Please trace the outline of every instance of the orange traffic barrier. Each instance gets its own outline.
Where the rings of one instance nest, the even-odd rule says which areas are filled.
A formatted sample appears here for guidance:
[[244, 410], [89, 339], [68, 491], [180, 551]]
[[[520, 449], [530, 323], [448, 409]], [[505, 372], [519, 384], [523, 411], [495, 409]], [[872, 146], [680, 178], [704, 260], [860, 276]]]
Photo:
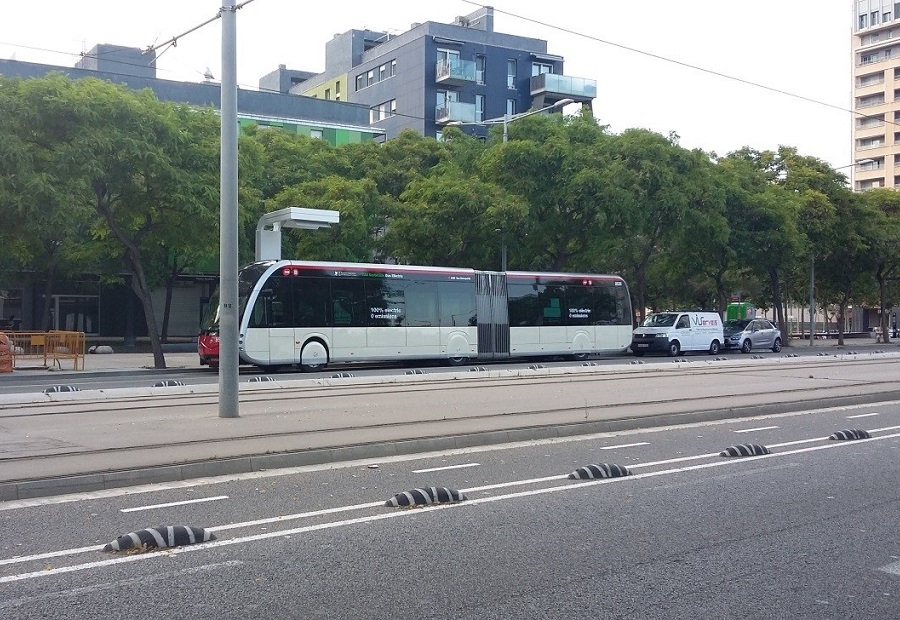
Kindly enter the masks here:
[[[19, 332], [8, 333], [12, 357], [12, 366], [19, 368], [33, 367], [48, 368], [54, 365], [62, 369], [62, 361], [72, 360], [72, 370], [83, 370], [86, 344], [84, 332], [51, 331], [47, 332]], [[31, 364], [26, 366], [22, 364]]]
[[0, 373], [11, 373], [13, 369], [11, 344], [8, 336], [4, 333], [0, 331]]

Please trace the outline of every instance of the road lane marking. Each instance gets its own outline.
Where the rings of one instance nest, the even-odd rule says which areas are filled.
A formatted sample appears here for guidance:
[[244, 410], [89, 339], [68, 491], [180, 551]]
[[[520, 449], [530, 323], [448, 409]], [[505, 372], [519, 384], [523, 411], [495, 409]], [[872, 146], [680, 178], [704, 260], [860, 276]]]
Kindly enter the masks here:
[[228, 499], [229, 496], [222, 495], [224, 496], [219, 496], [189, 500], [142, 506], [124, 509], [120, 509], [120, 512], [126, 513], [159, 508], [186, 505]]
[[900, 576], [900, 561], [896, 561], [881, 567], [878, 570], [891, 574]]
[[776, 429], [781, 428], [778, 426], [768, 426], [764, 427], [760, 427], [747, 429], [733, 430], [734, 433], [746, 433], [759, 431]]
[[636, 442], [638, 443], [625, 444], [609, 446], [603, 446], [598, 449], [605, 450], [610, 450], [622, 448], [637, 447], [637, 446], [650, 445], [649, 442]]
[[[734, 465], [810, 452], [839, 448], [854, 444], [854, 442], [839, 442], [817, 446], [813, 446], [789, 451], [757, 456], [750, 459], [723, 460], [615, 478], [597, 479], [500, 495], [470, 499], [462, 503], [432, 505], [413, 510], [398, 511], [288, 529], [280, 530], [168, 549], [163, 553], [140, 554], [98, 561], [0, 577], [0, 584], [98, 568], [129, 562], [155, 559], [213, 548], [287, 537], [298, 534], [421, 514], [436, 510], [459, 509], [500, 501], [567, 491], [578, 490], [603, 484], [617, 484], [641, 479]], [[875, 441], [900, 437], [900, 432], [866, 440]], [[473, 489], [460, 489], [468, 493]], [[384, 505], [381, 501], [372, 504]]]
[[867, 414], [861, 414], [849, 416], [846, 416], [847, 419], [852, 419], [869, 417], [881, 415], [878, 413], [869, 413]]
[[430, 468], [416, 470], [412, 470], [412, 473], [424, 473], [456, 469], [466, 468], [480, 466], [480, 463], [470, 463], [468, 464], [464, 464]]
[[77, 596], [111, 589], [134, 590], [145, 588], [147, 584], [156, 581], [168, 581], [174, 578], [193, 575], [197, 573], [215, 570], [223, 568], [229, 568], [243, 565], [243, 561], [235, 560], [210, 564], [184, 569], [169, 573], [126, 579], [57, 591], [31, 596], [23, 597], [6, 601], [0, 601], [0, 610], [35, 603], [42, 601], [58, 599], [68, 596]]

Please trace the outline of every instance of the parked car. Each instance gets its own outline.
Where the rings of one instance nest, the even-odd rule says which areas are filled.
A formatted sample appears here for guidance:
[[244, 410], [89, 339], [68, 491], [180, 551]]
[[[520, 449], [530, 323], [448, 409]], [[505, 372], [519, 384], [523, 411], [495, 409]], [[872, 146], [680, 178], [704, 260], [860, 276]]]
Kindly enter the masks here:
[[782, 336], [779, 328], [767, 319], [756, 318], [758, 319], [735, 319], [727, 320], [724, 324], [724, 349], [740, 349], [742, 353], [748, 353], [755, 348], [770, 349], [774, 352], [780, 352], [782, 345]]
[[706, 312], [678, 311], [656, 313], [648, 316], [639, 328], [633, 331], [631, 348], [634, 355], [640, 357], [649, 352], [664, 352], [671, 356], [677, 356], [683, 351], [705, 351], [712, 355], [718, 354], [723, 340], [722, 318], [716, 313]]

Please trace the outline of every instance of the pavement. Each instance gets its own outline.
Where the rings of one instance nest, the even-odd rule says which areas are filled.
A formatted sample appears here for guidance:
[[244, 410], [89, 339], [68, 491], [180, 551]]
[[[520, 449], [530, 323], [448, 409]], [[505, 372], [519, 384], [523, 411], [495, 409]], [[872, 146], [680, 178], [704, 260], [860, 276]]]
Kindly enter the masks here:
[[[323, 374], [312, 378], [277, 377], [277, 381], [250, 383], [241, 376], [241, 414], [239, 419], [218, 418], [218, 384], [160, 388], [122, 388], [51, 394], [2, 394], [4, 375], [0, 375], [0, 502], [292, 467], [461, 449], [475, 446], [562, 437], [802, 409], [810, 406], [809, 396], [783, 396], [783, 402], [770, 402], [765, 410], [720, 398], [698, 390], [695, 401], [641, 407], [647, 392], [638, 388], [616, 396], [618, 404], [588, 419], [585, 412], [556, 413], [552, 399], [542, 416], [527, 421], [510, 414], [512, 395], [494, 412], [492, 402], [477, 401], [479, 390], [433, 391], [435, 382], [457, 387], [466, 380], [565, 375], [593, 372], [614, 376], [674, 368], [667, 364], [605, 365], [601, 362], [590, 368], [577, 367], [485, 371], [381, 377], [338, 378]], [[85, 355], [84, 369], [16, 369], [10, 377], [54, 376], [57, 385], [87, 374], [131, 373], [153, 369], [152, 353], [137, 352]], [[830, 356], [900, 356], [900, 345], [877, 343], [874, 338], [860, 338], [838, 347], [835, 341], [814, 341], [813, 348]], [[900, 385], [888, 380], [878, 387], [854, 385], [820, 393], [836, 403], [868, 402], [900, 396]], [[178, 350], [165, 353], [168, 369], [198, 369], [197, 352]], [[788, 364], [802, 360], [788, 355], [811, 345], [803, 340], [773, 359]], [[722, 364], [747, 364], [750, 357], [731, 352]], [[707, 356], [690, 356], [691, 361], [708, 362]], [[391, 390], [383, 389], [386, 382], [397, 384]], [[460, 414], [450, 420], [447, 410]]]

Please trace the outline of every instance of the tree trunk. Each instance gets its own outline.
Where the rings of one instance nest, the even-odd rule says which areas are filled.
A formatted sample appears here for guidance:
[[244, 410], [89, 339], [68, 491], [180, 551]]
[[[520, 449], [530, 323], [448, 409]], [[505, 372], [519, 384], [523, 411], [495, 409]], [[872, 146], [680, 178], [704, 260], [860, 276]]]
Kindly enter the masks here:
[[846, 307], [846, 301], [842, 299], [839, 305], [838, 315], [837, 320], [838, 342], [839, 347], [845, 345], [844, 338], [844, 323]]
[[161, 332], [161, 342], [167, 342], [168, 331], [170, 315], [174, 284], [177, 276], [179, 272], [177, 266], [177, 258], [174, 258], [171, 272], [167, 282], [163, 316], [163, 320]]
[[776, 317], [776, 322], [782, 334], [782, 343], [785, 344], [785, 324], [784, 315], [780, 285], [777, 268], [772, 267], [769, 269], [770, 283], [773, 295], [773, 307]]
[[41, 328], [42, 331], [49, 331], [52, 327], [50, 324], [50, 314], [54, 277], [54, 273], [51, 271], [47, 273], [47, 279], [45, 283], [43, 305], [42, 311]]
[[885, 276], [883, 272], [883, 264], [879, 264], [876, 274], [876, 278], [878, 283], [879, 295], [880, 324], [879, 326], [882, 336], [882, 342], [889, 345], [891, 336], [889, 328], [889, 319], [886, 304], [886, 283]]
[[147, 328], [154, 359], [154, 369], [165, 369], [166, 365], [155, 318], [152, 302], [151, 292], [147, 284], [145, 274], [139, 258], [129, 248], [126, 252], [125, 260], [132, 275], [131, 282], [133, 290], [140, 300], [144, 311]]

